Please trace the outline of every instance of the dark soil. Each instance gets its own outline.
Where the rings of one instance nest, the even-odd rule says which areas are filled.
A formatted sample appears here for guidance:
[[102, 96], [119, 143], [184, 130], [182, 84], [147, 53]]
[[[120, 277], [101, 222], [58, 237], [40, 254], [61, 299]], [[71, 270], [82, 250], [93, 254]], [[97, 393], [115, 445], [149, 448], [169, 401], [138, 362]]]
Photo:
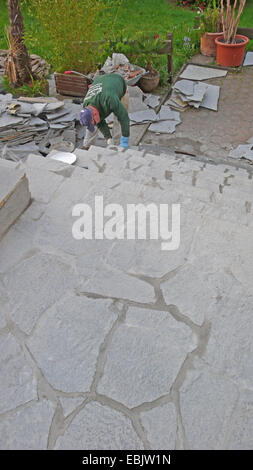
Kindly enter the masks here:
[[[245, 40], [241, 38], [236, 38], [235, 42], [231, 44], [241, 44], [245, 42]], [[220, 39], [217, 41], [220, 43], [225, 43], [225, 42], [224, 38]]]

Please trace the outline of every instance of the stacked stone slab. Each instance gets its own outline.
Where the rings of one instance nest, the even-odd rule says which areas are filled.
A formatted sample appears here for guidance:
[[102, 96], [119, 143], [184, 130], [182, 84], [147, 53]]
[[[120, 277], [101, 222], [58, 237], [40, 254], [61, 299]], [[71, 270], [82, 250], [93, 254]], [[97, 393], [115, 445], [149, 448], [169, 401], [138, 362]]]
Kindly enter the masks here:
[[28, 181], [25, 172], [21, 169], [19, 164], [15, 164], [11, 162], [5, 161], [0, 159], [0, 238], [23, 212], [26, 209], [30, 202], [30, 195]]

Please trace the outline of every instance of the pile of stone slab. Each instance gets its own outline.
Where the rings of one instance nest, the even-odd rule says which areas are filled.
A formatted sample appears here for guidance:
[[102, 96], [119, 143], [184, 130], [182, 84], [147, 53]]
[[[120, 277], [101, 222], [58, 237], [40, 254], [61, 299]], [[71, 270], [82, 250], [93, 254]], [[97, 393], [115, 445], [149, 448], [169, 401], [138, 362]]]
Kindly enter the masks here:
[[218, 110], [218, 103], [220, 91], [220, 87], [215, 85], [183, 79], [176, 82], [176, 83], [173, 87], [173, 91], [169, 101], [168, 102], [173, 108], [178, 110], [183, 111], [191, 106], [198, 109], [200, 107], [207, 108], [216, 111]]
[[[49, 74], [51, 66], [43, 59], [39, 56], [35, 54], [31, 54], [30, 57], [32, 72], [34, 78], [37, 79], [47, 77]], [[4, 74], [5, 72], [5, 68], [4, 64], [8, 54], [8, 50], [0, 50], [0, 74]]]
[[70, 100], [60, 101], [54, 98], [24, 98], [14, 99], [10, 93], [6, 95], [0, 95], [0, 157], [12, 160], [18, 160], [26, 155], [30, 152], [46, 155], [52, 150], [53, 146], [63, 141], [72, 143], [73, 149], [76, 143], [79, 123], [79, 115], [81, 106], [75, 104]]
[[228, 71], [219, 69], [189, 64], [181, 74], [179, 78], [182, 79], [177, 81], [173, 87], [172, 93], [170, 99], [165, 103], [169, 105], [174, 109], [181, 111], [184, 111], [191, 106], [195, 108], [203, 107], [214, 111], [218, 111], [218, 105], [220, 90], [220, 86], [214, 85], [202, 81], [218, 78], [226, 77]]

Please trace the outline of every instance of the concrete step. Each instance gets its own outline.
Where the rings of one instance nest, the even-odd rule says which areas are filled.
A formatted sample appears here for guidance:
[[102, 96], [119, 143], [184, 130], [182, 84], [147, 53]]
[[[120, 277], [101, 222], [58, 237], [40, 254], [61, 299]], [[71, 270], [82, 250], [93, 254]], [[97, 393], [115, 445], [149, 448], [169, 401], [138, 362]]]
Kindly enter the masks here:
[[29, 205], [31, 198], [29, 190], [28, 180], [24, 171], [19, 164], [3, 161], [5, 160], [0, 159], [0, 238], [6, 233], [9, 228], [24, 211]]

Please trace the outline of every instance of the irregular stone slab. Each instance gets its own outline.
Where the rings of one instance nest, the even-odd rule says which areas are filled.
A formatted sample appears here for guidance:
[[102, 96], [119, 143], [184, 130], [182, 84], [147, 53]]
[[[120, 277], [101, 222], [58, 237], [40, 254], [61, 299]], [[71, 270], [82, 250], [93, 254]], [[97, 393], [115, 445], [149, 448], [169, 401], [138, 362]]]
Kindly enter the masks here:
[[187, 372], [186, 378], [180, 390], [180, 401], [182, 420], [190, 450], [220, 450], [224, 449], [224, 443], [231, 424], [231, 417], [238, 398], [238, 392], [233, 382], [217, 374], [212, 374], [208, 367], [204, 366], [199, 362], [195, 362], [195, 369]]
[[0, 261], [0, 272], [3, 273], [19, 262], [24, 256], [29, 255], [30, 250], [33, 249], [32, 237], [27, 234], [27, 233], [17, 230], [16, 225], [14, 225], [3, 238], [0, 242], [0, 250], [1, 254]]
[[11, 300], [12, 314], [12, 318], [20, 327], [25, 332], [29, 334], [33, 328], [41, 314], [49, 307], [55, 303], [67, 290], [78, 286], [79, 281], [75, 273], [71, 267], [63, 262], [57, 257], [45, 254], [35, 254], [35, 255], [23, 261], [3, 276], [3, 284]]
[[159, 119], [160, 121], [165, 120], [174, 120], [180, 122], [181, 122], [180, 115], [180, 113], [172, 110], [168, 107], [170, 106], [162, 106], [160, 111], [159, 114]]
[[144, 309], [130, 308], [126, 315], [126, 322], [118, 327], [114, 335], [108, 353], [103, 376], [98, 385], [98, 392], [108, 396], [123, 403], [130, 408], [137, 406], [145, 402], [150, 402], [168, 393], [188, 353], [196, 347], [196, 340], [191, 330], [183, 324], [175, 321], [169, 313]]
[[150, 94], [145, 97], [144, 101], [147, 106], [153, 108], [153, 109], [159, 106], [161, 97], [157, 95], [154, 95]]
[[29, 205], [31, 197], [29, 190], [28, 181], [24, 172], [22, 169], [15, 168], [15, 163], [13, 168], [10, 168], [5, 165], [2, 165], [0, 160], [0, 237], [1, 237]]
[[253, 446], [253, 391], [248, 389], [241, 390], [240, 398], [238, 406], [233, 418], [232, 424], [228, 441], [228, 449], [233, 450], [252, 450]]
[[195, 83], [193, 81], [189, 80], [180, 80], [176, 82], [176, 83], [173, 87], [174, 90], [179, 91], [184, 95], [190, 96], [194, 94], [194, 87]]
[[150, 125], [148, 130], [152, 132], [161, 133], [170, 134], [175, 132], [176, 127], [179, 123], [178, 121], [174, 121], [169, 120], [165, 121], [161, 121]]
[[[253, 387], [253, 372], [252, 361], [253, 349], [251, 332], [253, 327], [252, 308], [252, 296], [246, 297], [238, 295], [236, 289], [233, 295], [230, 291], [230, 298], [224, 297], [224, 300], [220, 303], [219, 310], [212, 316], [212, 327], [205, 355], [203, 356], [204, 360], [214, 367], [220, 372], [228, 375], [234, 378], [238, 383], [242, 382], [250, 388]], [[224, 335], [224, 330], [227, 333]]]
[[70, 295], [51, 309], [47, 311], [38, 324], [32, 336], [28, 341], [28, 346], [31, 351], [44, 375], [53, 387], [64, 392], [85, 392], [89, 390], [96, 370], [96, 366], [100, 347], [116, 319], [116, 314], [109, 310], [112, 301], [88, 299], [82, 296], [81, 297]]
[[240, 145], [235, 149], [231, 151], [230, 150], [229, 157], [234, 158], [243, 158], [241, 157], [248, 158], [253, 158], [253, 143], [248, 143], [250, 144]]
[[168, 404], [155, 408], [149, 411], [140, 413], [141, 422], [146, 431], [148, 440], [151, 445], [151, 449], [158, 450], [174, 450], [176, 445], [177, 421], [177, 417], [175, 408], [172, 403], [168, 403]]
[[253, 66], [253, 52], [249, 51], [246, 54], [245, 59], [243, 65], [244, 66]]
[[143, 444], [133, 428], [129, 419], [121, 413], [105, 406], [92, 402], [87, 405], [75, 418], [70, 425], [63, 436], [59, 437], [55, 446], [55, 450], [105, 450], [126, 450], [131, 449], [136, 450], [143, 449]]
[[59, 175], [52, 172], [46, 172], [39, 169], [33, 168], [28, 168], [26, 172], [32, 197], [35, 201], [42, 202], [46, 204], [49, 202], [60, 185], [64, 181], [64, 177]]
[[196, 80], [200, 81], [209, 79], [213, 78], [224, 77], [227, 75], [227, 71], [211, 68], [194, 65], [189, 64], [179, 77], [182, 78], [190, 80]]
[[203, 277], [202, 273], [198, 273], [196, 269], [189, 265], [180, 270], [171, 278], [162, 284], [161, 287], [165, 300], [168, 305], [172, 304], [176, 305], [180, 312], [186, 316], [190, 317], [193, 322], [199, 325], [203, 323], [208, 314], [214, 311], [215, 309], [217, 293], [214, 289], [212, 291]]
[[60, 397], [60, 401], [62, 406], [64, 415], [65, 417], [67, 416], [73, 411], [83, 402], [84, 402], [84, 398], [82, 397], [73, 398], [69, 397]]
[[16, 413], [0, 421], [0, 448], [4, 450], [47, 450], [47, 444], [50, 427], [54, 413], [53, 405], [48, 401], [44, 400], [44, 401], [31, 404], [31, 405], [21, 410], [16, 411]]
[[114, 298], [132, 300], [139, 302], [153, 303], [155, 299], [154, 290], [151, 285], [141, 280], [110, 268], [102, 264], [99, 259], [96, 265], [97, 270], [91, 279], [85, 282], [81, 289], [82, 291], [86, 292], [95, 293], [109, 297]]
[[208, 84], [205, 95], [202, 102], [201, 101], [200, 107], [206, 108], [211, 110], [218, 111], [218, 104], [220, 91], [220, 87], [219, 86], [211, 85]]
[[37, 389], [36, 380], [33, 373], [33, 370], [27, 362], [23, 353], [20, 347], [13, 336], [9, 333], [7, 334], [1, 335], [0, 348], [0, 414], [8, 411], [37, 398]]
[[155, 112], [154, 110], [150, 109], [149, 110], [143, 111], [138, 111], [134, 113], [130, 113], [129, 116], [129, 117], [132, 122], [139, 123], [154, 121], [156, 121], [158, 120], [158, 116]]
[[207, 93], [209, 88], [207, 84], [201, 82], [194, 85], [194, 92], [192, 96], [190, 96], [190, 101], [192, 102], [196, 102], [196, 104], [201, 103], [203, 103], [203, 100]]

